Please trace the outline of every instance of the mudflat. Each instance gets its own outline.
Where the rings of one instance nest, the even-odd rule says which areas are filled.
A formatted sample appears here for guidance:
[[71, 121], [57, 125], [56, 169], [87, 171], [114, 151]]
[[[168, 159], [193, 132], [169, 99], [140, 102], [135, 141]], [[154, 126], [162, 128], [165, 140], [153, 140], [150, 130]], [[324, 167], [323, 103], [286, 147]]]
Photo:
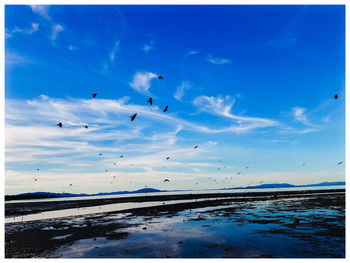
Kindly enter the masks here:
[[[59, 209], [78, 208], [93, 206], [101, 206], [101, 212], [85, 215], [71, 216], [5, 224], [5, 258], [55, 257], [64, 258], [160, 258], [164, 257], [187, 258], [245, 258], [249, 257], [306, 258], [345, 258], [345, 190], [336, 190], [317, 190], [278, 192], [200, 194], [128, 197], [87, 200], [17, 203], [6, 203], [6, 216], [15, 216]], [[103, 212], [103, 205], [121, 202], [135, 202], [168, 201], [182, 199], [181, 203], [159, 205], [150, 207], [131, 208], [115, 212]]]

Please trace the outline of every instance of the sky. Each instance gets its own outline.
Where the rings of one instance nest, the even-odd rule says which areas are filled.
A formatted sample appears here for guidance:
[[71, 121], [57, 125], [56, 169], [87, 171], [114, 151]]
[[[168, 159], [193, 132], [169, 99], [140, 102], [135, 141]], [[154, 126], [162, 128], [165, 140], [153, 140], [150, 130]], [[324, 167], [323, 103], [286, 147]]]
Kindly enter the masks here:
[[[5, 195], [40, 191], [82, 193], [91, 193], [135, 190], [146, 187], [168, 190], [214, 189], [273, 183], [305, 184], [345, 180], [345, 163], [337, 164], [345, 161], [345, 9], [343, 5], [223, 6], [179, 6], [57, 5], [5, 5]], [[152, 96], [153, 106], [146, 102]], [[133, 122], [129, 117], [138, 113]]]

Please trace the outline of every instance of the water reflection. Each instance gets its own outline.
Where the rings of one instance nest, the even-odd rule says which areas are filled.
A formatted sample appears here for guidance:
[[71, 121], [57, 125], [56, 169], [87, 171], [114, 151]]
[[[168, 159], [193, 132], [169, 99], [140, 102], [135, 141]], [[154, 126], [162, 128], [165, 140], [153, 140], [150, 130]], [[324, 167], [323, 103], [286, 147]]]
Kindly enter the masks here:
[[[300, 198], [296, 200], [291, 198], [281, 200], [261, 201], [246, 203], [236, 203], [218, 207], [194, 209], [154, 216], [128, 216], [128, 222], [136, 225], [132, 228], [128, 228], [129, 234], [124, 239], [112, 240], [103, 237], [84, 239], [77, 241], [70, 246], [63, 247], [57, 250], [53, 255], [66, 258], [77, 257], [138, 258], [169, 257], [192, 258], [201, 257], [205, 258], [226, 257], [234, 258], [257, 257], [285, 257], [289, 258], [312, 257], [344, 257], [345, 253], [344, 211], [338, 206], [317, 205], [308, 198]], [[301, 220], [296, 224], [292, 222], [295, 217]]]

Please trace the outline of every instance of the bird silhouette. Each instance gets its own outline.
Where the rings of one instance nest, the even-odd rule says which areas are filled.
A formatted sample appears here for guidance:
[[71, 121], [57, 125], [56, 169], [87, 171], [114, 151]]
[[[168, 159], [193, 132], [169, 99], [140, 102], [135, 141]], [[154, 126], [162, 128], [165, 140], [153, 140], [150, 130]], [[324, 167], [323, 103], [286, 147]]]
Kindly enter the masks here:
[[159, 76], [158, 79], [165, 79], [161, 76]]
[[72, 186], [72, 184], [69, 185]]
[[123, 158], [125, 156], [121, 155], [120, 158]]
[[88, 128], [88, 126], [86, 125], [83, 127]]
[[130, 116], [131, 120], [131, 121], [135, 121], [134, 120], [136, 117], [137, 113], [133, 114], [135, 115]]
[[108, 170], [105, 170], [105, 172], [108, 172]]
[[240, 175], [241, 173], [242, 172], [238, 172], [237, 175]]
[[165, 179], [164, 182], [169, 182], [169, 180], [167, 179]]
[[93, 93], [92, 96], [94, 99], [98, 94], [97, 93]]
[[151, 106], [153, 103], [153, 101], [151, 97], [150, 96], [149, 100], [146, 101], [150, 103]]
[[39, 171], [39, 168], [36, 170]]
[[163, 112], [166, 112], [168, 108], [168, 104], [164, 109]]
[[337, 164], [338, 165], [339, 165], [343, 163], [343, 161], [342, 161]]
[[99, 153], [100, 157], [102, 154], [103, 153]]
[[200, 146], [195, 145], [197, 146], [194, 146], [194, 149], [196, 149]]
[[336, 93], [334, 96], [334, 99], [338, 99], [338, 95]]
[[37, 181], [37, 179], [34, 180]]
[[171, 159], [169, 158], [171, 157], [166, 157], [167, 160]]
[[56, 125], [59, 126], [61, 128], [63, 126], [62, 122], [60, 122]]

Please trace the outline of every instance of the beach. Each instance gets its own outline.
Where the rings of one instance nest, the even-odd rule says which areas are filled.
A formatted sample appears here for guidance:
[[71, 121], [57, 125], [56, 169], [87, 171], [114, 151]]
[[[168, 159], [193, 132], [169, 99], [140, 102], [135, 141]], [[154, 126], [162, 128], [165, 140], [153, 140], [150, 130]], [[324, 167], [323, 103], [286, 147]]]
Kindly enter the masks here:
[[[98, 258], [102, 257], [111, 258], [229, 258], [273, 257], [278, 258], [292, 257], [301, 258], [345, 258], [345, 189], [334, 189], [332, 190], [319, 190], [251, 193], [183, 194], [111, 198], [84, 200], [45, 202], [5, 203], [6, 219], [17, 218], [23, 220], [12, 223], [8, 220], [5, 226], [5, 258]], [[81, 211], [80, 215], [55, 217], [48, 213], [52, 218], [25, 221], [26, 214], [42, 214], [59, 209], [71, 209]], [[106, 209], [111, 205], [119, 205], [128, 204], [127, 209]], [[84, 214], [83, 210], [90, 208], [98, 209], [98, 211]]]

